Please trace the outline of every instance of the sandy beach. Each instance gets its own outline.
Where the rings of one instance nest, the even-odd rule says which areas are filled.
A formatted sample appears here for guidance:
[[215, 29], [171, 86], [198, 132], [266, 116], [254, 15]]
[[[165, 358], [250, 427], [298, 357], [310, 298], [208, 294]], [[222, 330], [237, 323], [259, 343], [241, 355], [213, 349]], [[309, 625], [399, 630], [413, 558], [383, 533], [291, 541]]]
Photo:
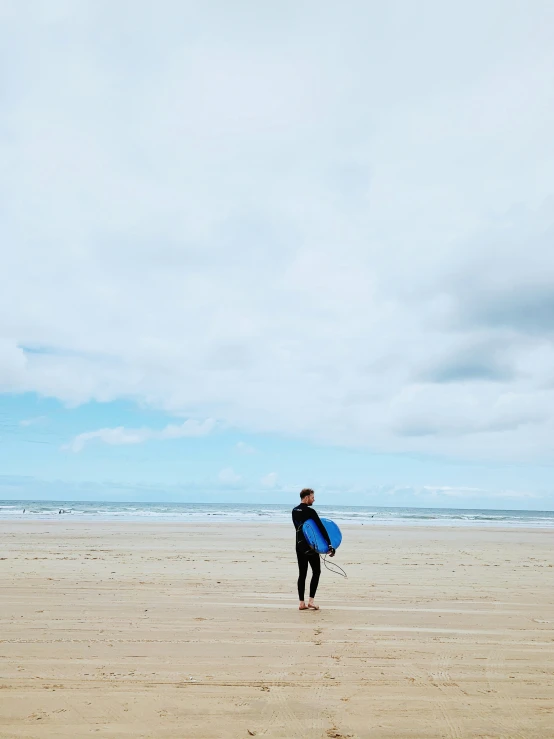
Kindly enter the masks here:
[[348, 572], [347, 581], [324, 570], [318, 595], [321, 612], [298, 612], [295, 589], [296, 571], [292, 526], [276, 525], [55, 521], [0, 522], [0, 737], [140, 737], [189, 739], [267, 737], [315, 739], [330, 737], [513, 738], [554, 737], [554, 533], [542, 530], [344, 527], [345, 540], [336, 559]]

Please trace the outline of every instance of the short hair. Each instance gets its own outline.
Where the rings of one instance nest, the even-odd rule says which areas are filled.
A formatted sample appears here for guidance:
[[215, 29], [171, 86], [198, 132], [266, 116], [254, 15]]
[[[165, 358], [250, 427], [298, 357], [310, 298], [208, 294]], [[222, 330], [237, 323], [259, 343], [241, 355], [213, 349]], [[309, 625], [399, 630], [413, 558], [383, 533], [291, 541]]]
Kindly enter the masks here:
[[313, 494], [314, 494], [314, 490], [309, 488], [304, 488], [300, 493], [300, 498], [303, 499]]

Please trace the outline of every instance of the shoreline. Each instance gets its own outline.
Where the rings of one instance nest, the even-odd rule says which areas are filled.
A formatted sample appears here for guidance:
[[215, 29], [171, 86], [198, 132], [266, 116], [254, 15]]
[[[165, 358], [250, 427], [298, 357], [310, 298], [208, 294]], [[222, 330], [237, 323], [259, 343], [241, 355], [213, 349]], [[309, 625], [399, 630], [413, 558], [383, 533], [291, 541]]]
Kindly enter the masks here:
[[[19, 516], [0, 517], [0, 529], [11, 524], [28, 526], [48, 524], [72, 526], [89, 525], [122, 526], [173, 527], [178, 526], [196, 528], [203, 526], [211, 529], [215, 526], [263, 528], [268, 527], [291, 530], [293, 525], [280, 520], [269, 520], [265, 517], [258, 520], [213, 520], [200, 519], [192, 521], [188, 520], [165, 518], [161, 520], [157, 518], [103, 518], [99, 516], [89, 517], [81, 516], [77, 518], [66, 514], [43, 516], [26, 514]], [[459, 524], [445, 523], [430, 524], [426, 522], [420, 523], [361, 523], [345, 522], [338, 520], [337, 523], [343, 531], [380, 531], [387, 532], [396, 531], [403, 532], [413, 530], [435, 532], [443, 530], [460, 531], [496, 531], [506, 533], [554, 532], [554, 526], [498, 525], [487, 523], [468, 522]]]

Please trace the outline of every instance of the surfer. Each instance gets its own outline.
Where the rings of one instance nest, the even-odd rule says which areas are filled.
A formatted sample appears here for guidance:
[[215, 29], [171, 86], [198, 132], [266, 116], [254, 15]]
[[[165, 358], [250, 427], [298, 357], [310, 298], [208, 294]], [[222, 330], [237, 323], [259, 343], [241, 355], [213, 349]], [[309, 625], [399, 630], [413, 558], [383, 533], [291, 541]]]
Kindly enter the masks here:
[[[292, 518], [296, 531], [296, 550], [299, 572], [298, 582], [299, 610], [319, 610], [319, 606], [315, 605], [314, 600], [318, 585], [321, 571], [320, 558], [318, 553], [311, 549], [306, 540], [302, 531], [303, 524], [310, 519], [315, 521], [329, 547], [329, 553], [332, 558], [336, 551], [331, 545], [329, 536], [316, 511], [312, 507], [316, 496], [312, 489], [306, 488], [300, 492], [301, 503], [292, 510]], [[312, 577], [310, 582], [309, 599], [306, 605], [305, 600], [305, 584], [308, 568], [308, 563], [312, 568]]]

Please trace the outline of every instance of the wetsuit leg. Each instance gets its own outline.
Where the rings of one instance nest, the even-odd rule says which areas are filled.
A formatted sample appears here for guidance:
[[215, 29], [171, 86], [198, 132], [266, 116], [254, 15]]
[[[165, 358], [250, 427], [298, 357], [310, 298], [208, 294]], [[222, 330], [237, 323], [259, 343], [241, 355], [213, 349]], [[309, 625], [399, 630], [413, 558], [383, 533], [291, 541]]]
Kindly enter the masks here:
[[299, 572], [298, 583], [298, 589], [299, 599], [301, 602], [304, 601], [305, 586], [305, 582], [307, 574], [308, 568], [308, 556], [305, 552], [301, 551], [297, 547], [296, 551], [298, 563]]
[[312, 577], [310, 583], [310, 598], [314, 598], [316, 593], [321, 573], [321, 569], [320, 558], [318, 554], [314, 554], [307, 556], [312, 570]]

